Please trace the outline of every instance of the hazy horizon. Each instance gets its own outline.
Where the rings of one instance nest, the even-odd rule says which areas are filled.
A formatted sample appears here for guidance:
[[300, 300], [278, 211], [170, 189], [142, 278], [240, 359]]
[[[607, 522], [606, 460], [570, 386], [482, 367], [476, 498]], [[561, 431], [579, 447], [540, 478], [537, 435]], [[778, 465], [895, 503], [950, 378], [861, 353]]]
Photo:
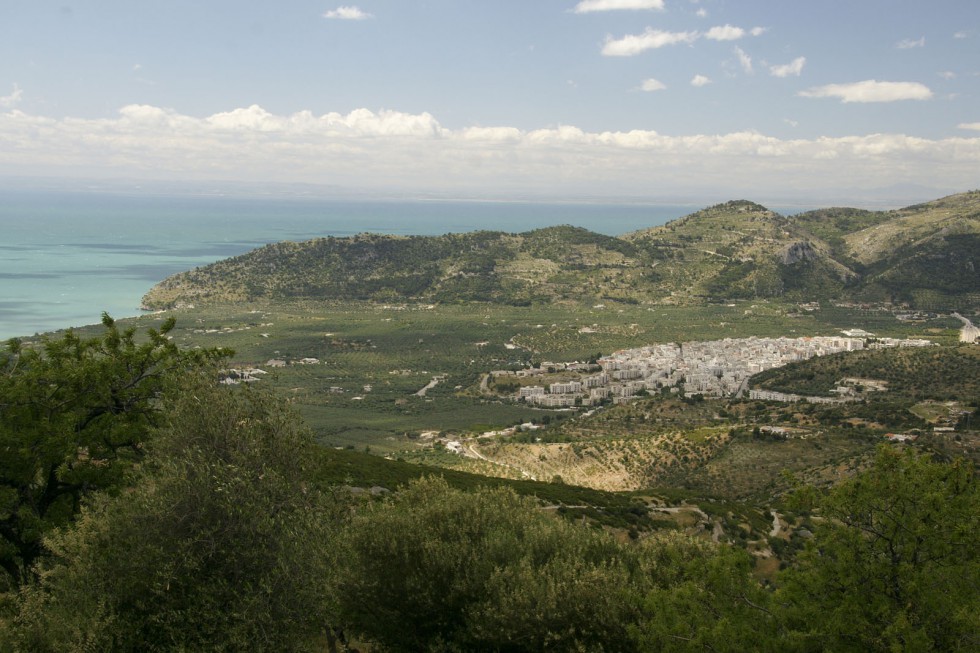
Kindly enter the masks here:
[[741, 197], [762, 203], [905, 203], [980, 187], [980, 3], [885, 0], [775, 3], [758, 0], [567, 0], [479, 3], [439, 0], [423, 3], [371, 0], [348, 4], [321, 0], [275, 5], [254, 0], [155, 3], [12, 0], [0, 13], [0, 178], [102, 183], [185, 184], [279, 188], [293, 184], [375, 196], [488, 200], [710, 202]]

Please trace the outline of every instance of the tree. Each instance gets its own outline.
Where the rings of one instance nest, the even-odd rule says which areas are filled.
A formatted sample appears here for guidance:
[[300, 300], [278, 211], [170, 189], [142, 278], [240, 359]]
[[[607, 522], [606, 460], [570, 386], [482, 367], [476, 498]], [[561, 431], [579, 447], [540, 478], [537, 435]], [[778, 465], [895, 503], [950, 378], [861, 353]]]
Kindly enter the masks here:
[[752, 559], [744, 550], [676, 535], [666, 535], [645, 544], [654, 558], [655, 586], [646, 596], [643, 605], [644, 616], [632, 630], [639, 651], [769, 651], [782, 650], [778, 637], [779, 625], [772, 611], [770, 591], [759, 584], [751, 575]]
[[779, 597], [788, 627], [801, 650], [881, 651], [892, 650], [977, 650], [980, 646], [980, 596], [976, 590], [980, 585], [980, 500], [973, 465], [962, 460], [947, 464], [932, 461], [927, 455], [881, 447], [871, 469], [826, 492], [800, 491], [796, 500], [820, 516], [813, 539], [796, 564], [781, 575]]
[[20, 614], [13, 629], [16, 649], [28, 651], [149, 651], [200, 650], [221, 651], [322, 650], [328, 618], [326, 596], [328, 549], [344, 503], [320, 492], [309, 482], [314, 443], [309, 433], [281, 403], [253, 388], [218, 387], [210, 376], [191, 385], [166, 405], [167, 423], [149, 446], [134, 489], [114, 497], [99, 495], [83, 511], [75, 526], [49, 535], [46, 542], [56, 556], [44, 561], [39, 581], [24, 589]]
[[139, 337], [133, 328], [121, 332], [110, 316], [103, 314], [104, 333], [100, 337], [82, 338], [70, 330], [61, 339], [45, 340], [32, 347], [13, 339], [0, 355], [0, 559], [4, 578], [0, 578], [0, 591], [27, 581], [33, 565], [43, 553], [42, 537], [53, 528], [67, 524], [78, 512], [83, 498], [95, 491], [119, 488], [126, 471], [142, 457], [147, 429], [159, 420], [156, 401], [177, 376], [191, 369], [200, 369], [229, 354], [227, 350], [180, 351], [167, 335], [176, 324], [173, 319]]
[[351, 633], [373, 642], [377, 650], [394, 652], [456, 650], [512, 651], [576, 650], [605, 651], [631, 651], [627, 624], [636, 619], [640, 587], [646, 578], [639, 558], [613, 538], [543, 512], [533, 499], [517, 497], [510, 489], [483, 489], [470, 493], [453, 490], [441, 478], [420, 480], [384, 502], [364, 506], [353, 519], [338, 550], [334, 586], [340, 623]]

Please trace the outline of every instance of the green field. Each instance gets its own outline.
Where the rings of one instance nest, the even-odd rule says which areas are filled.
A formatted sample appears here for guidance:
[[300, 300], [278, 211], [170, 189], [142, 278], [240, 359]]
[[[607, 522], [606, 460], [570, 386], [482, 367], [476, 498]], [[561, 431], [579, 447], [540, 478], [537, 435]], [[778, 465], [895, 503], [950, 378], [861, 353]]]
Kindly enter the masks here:
[[[532, 362], [584, 360], [619, 349], [663, 342], [719, 339], [727, 337], [832, 335], [846, 328], [862, 328], [884, 337], [927, 337], [938, 342], [955, 342], [959, 323], [944, 316], [918, 322], [900, 321], [886, 310], [826, 307], [813, 311], [801, 311], [796, 305], [755, 301], [695, 306], [605, 304], [601, 305], [561, 304], [521, 307], [474, 303], [463, 305], [383, 305], [367, 302], [307, 302], [237, 305], [175, 310], [133, 319], [141, 326], [156, 324], [172, 314], [178, 319], [174, 337], [182, 347], [228, 347], [236, 350], [231, 367], [259, 367], [269, 372], [260, 383], [272, 385], [299, 409], [325, 445], [391, 452], [415, 447], [414, 437], [423, 431], [474, 432], [542, 418], [551, 413], [500, 401], [479, 391], [480, 380], [492, 370], [521, 368]], [[415, 395], [435, 377], [442, 379], [422, 397]], [[266, 365], [273, 358], [291, 363], [279, 369]], [[305, 358], [317, 358], [315, 364], [292, 364]]]

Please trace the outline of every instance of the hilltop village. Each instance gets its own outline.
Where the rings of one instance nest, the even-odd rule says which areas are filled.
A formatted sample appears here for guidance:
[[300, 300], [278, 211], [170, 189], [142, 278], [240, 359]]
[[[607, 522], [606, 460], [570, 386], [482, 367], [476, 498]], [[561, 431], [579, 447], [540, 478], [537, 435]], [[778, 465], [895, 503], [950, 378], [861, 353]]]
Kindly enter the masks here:
[[[800, 396], [748, 389], [749, 377], [762, 371], [818, 356], [870, 348], [933, 346], [931, 341], [920, 339], [871, 338], [872, 334], [859, 330], [848, 330], [843, 337], [760, 338], [756, 337], [697, 342], [663, 344], [618, 351], [593, 363], [544, 363], [537, 367], [515, 371], [496, 371], [491, 374], [499, 382], [502, 377], [515, 376], [519, 386], [512, 399], [547, 408], [562, 408], [597, 405], [610, 400], [614, 403], [626, 403], [634, 397], [663, 392], [691, 397], [698, 395], [709, 397], [743, 396], [748, 392], [751, 398], [781, 401], [798, 401]], [[809, 401], [831, 403], [855, 400], [854, 384], [843, 380], [832, 397], [806, 397]], [[527, 379], [557, 375], [566, 377], [548, 384], [538, 383], [526, 384]]]

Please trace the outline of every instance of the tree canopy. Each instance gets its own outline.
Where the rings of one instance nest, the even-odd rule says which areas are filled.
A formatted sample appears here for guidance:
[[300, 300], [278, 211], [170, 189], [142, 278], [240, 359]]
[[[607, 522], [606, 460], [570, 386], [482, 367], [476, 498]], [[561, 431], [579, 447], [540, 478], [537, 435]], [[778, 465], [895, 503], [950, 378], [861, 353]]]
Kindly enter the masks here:
[[315, 446], [307, 430], [280, 402], [256, 389], [218, 387], [211, 378], [184, 386], [184, 392], [166, 405], [167, 418], [150, 445], [132, 491], [111, 498], [103, 494], [85, 507], [76, 526], [50, 535], [46, 542], [56, 555], [41, 565], [40, 580], [25, 591], [17, 623], [16, 649], [28, 651], [222, 651], [319, 650], [327, 623], [328, 550], [344, 504], [308, 485], [309, 447]]
[[795, 566], [782, 575], [779, 596], [788, 626], [803, 650], [977, 650], [980, 640], [980, 501], [974, 468], [967, 461], [937, 462], [911, 449], [900, 451], [882, 447], [871, 469], [821, 494], [807, 488], [797, 498], [820, 516], [813, 539]]
[[160, 420], [156, 401], [182, 373], [210, 365], [230, 353], [221, 349], [181, 351], [166, 335], [174, 328], [174, 319], [167, 320], [160, 328], [138, 333], [133, 327], [122, 331], [108, 315], [103, 314], [104, 333], [99, 337], [83, 338], [70, 330], [59, 339], [46, 339], [31, 347], [12, 339], [0, 357], [0, 563], [4, 573], [0, 587], [22, 584], [43, 551], [42, 537], [53, 528], [65, 525], [78, 513], [83, 498], [95, 491], [118, 489], [127, 470], [142, 457], [148, 429]]

